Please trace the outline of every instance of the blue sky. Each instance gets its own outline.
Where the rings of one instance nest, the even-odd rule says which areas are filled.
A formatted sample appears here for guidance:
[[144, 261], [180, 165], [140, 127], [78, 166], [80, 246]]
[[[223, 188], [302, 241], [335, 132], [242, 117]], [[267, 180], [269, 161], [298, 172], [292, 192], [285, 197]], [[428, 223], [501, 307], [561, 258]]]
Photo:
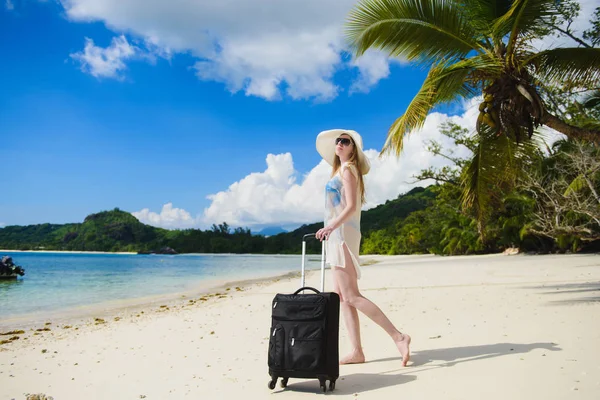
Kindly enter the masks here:
[[[436, 113], [402, 159], [379, 160], [376, 155], [383, 145], [388, 127], [404, 110], [418, 89], [427, 71], [374, 52], [354, 61], [347, 52], [341, 31], [343, 22], [354, 1], [325, 2], [313, 0], [285, 2], [270, 0], [215, 2], [147, 3], [142, 0], [65, 0], [61, 1], [3, 0], [0, 9], [0, 138], [3, 162], [0, 166], [0, 180], [4, 195], [0, 197], [0, 226], [48, 223], [80, 222], [90, 213], [117, 207], [135, 214], [141, 221], [166, 228], [205, 227], [222, 221], [255, 229], [272, 225], [292, 227], [321, 219], [322, 186], [329, 170], [315, 150], [315, 137], [320, 131], [339, 127], [360, 131], [375, 167], [366, 186], [371, 194], [367, 209], [410, 189], [410, 176], [435, 162], [423, 149], [423, 140], [439, 137], [437, 126], [448, 115]], [[459, 105], [443, 110], [469, 121], [469, 110]]]

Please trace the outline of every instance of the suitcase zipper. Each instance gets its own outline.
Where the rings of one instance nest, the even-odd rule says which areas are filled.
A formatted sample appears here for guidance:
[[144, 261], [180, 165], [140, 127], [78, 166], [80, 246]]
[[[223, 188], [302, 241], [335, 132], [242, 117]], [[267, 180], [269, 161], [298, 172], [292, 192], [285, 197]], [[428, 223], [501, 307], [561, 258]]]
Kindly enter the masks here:
[[[313, 338], [309, 339], [300, 339], [298, 340], [306, 342], [315, 341], [320, 341], [323, 339], [319, 338]], [[292, 337], [291, 340], [291, 345], [289, 346], [293, 347], [295, 343], [295, 338]]]
[[284, 335], [285, 331], [282, 326], [278, 324], [273, 328], [273, 332], [272, 336], [269, 341], [269, 353], [268, 362], [269, 368], [279, 369], [283, 368], [284, 364], [285, 348], [285, 337]]

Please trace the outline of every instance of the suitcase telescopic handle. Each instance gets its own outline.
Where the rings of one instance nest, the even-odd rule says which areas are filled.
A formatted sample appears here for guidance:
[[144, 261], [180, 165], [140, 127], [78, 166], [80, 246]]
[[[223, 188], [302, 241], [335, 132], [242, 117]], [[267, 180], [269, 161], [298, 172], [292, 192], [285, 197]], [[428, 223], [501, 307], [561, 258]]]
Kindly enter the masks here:
[[297, 290], [294, 294], [295, 295], [299, 293], [304, 290], [311, 290], [318, 294], [321, 293], [318, 290], [312, 287], [305, 286], [307, 287], [302, 287]]
[[[305, 288], [305, 270], [306, 248], [306, 239], [311, 238], [316, 238], [316, 233], [311, 233], [303, 235], [302, 248], [302, 258], [301, 281], [301, 288]], [[326, 239], [322, 243], [321, 266], [321, 292], [324, 292], [325, 264], [325, 247]]]

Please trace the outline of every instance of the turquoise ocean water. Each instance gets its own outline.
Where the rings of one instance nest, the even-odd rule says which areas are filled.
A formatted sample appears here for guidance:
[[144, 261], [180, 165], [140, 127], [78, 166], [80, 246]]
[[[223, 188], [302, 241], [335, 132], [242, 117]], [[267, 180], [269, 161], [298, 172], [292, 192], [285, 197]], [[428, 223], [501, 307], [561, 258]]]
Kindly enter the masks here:
[[[34, 313], [57, 312], [81, 306], [91, 306], [118, 300], [136, 299], [151, 296], [174, 294], [195, 289], [217, 281], [235, 281], [279, 275], [301, 270], [301, 259], [300, 255], [156, 255], [45, 253], [13, 252], [1, 252], [0, 256], [9, 255], [15, 264], [22, 266], [26, 274], [15, 281], [0, 281], [0, 319]], [[306, 269], [320, 269], [320, 257], [308, 255]]]

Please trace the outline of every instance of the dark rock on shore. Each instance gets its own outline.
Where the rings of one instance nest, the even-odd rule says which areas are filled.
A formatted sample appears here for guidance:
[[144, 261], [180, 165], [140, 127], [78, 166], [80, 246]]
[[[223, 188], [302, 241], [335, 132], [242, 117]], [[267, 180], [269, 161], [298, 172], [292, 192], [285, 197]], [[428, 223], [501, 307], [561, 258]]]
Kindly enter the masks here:
[[173, 255], [178, 254], [175, 250], [169, 247], [162, 247], [161, 249], [157, 250], [143, 251], [139, 251], [138, 254], [168, 254]]

